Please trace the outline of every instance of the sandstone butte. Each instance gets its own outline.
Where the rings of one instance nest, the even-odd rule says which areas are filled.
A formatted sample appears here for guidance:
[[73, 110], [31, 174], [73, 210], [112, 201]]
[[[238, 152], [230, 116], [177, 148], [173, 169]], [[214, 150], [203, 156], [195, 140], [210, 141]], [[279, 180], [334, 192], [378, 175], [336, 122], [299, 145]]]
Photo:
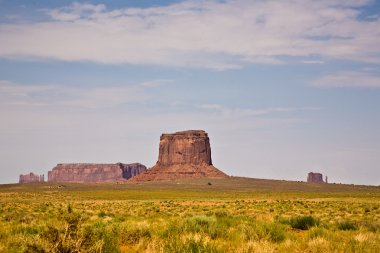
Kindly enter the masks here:
[[125, 164], [121, 163], [111, 164], [103, 164], [81, 163], [69, 163], [65, 164], [59, 164], [50, 171], [48, 173], [48, 182], [72, 182], [76, 183], [91, 182], [122, 182], [131, 178], [146, 170], [145, 166], [139, 163]]
[[168, 134], [162, 134], [160, 138], [159, 149], [159, 155], [158, 160], [155, 166], [131, 179], [127, 181], [129, 182], [155, 181], [160, 180], [171, 180], [193, 178], [223, 178], [228, 177], [226, 174], [216, 168], [212, 165], [210, 141], [207, 133], [202, 130], [190, 130]]
[[326, 181], [323, 181], [323, 175], [321, 173], [317, 173], [312, 172], [308, 173], [307, 182], [314, 183], [327, 183], [327, 178], [326, 176]]
[[19, 177], [19, 183], [25, 183], [40, 182], [44, 182], [44, 175], [38, 175], [31, 172], [28, 174], [21, 174]]

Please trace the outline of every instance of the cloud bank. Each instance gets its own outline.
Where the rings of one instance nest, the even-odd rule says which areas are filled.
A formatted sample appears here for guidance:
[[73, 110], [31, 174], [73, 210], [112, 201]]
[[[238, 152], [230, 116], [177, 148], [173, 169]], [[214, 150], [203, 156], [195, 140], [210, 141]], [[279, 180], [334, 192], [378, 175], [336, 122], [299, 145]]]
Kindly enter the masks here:
[[371, 88], [380, 88], [380, 77], [374, 73], [366, 71], [350, 71], [352, 72], [345, 71], [340, 72], [324, 76], [317, 80], [313, 82], [313, 85], [321, 87], [333, 87], [342, 88], [346, 87]]
[[[143, 84], [140, 85], [124, 86], [92, 87], [88, 88], [84, 87], [71, 87], [55, 85], [33, 85], [17, 84], [4, 80], [0, 81], [0, 105], [4, 105], [43, 106], [66, 106], [79, 107], [91, 109], [104, 108], [109, 108], [121, 105], [145, 101], [149, 96], [144, 90]], [[155, 83], [154, 79], [151, 83]]]
[[365, 19], [361, 18], [360, 8], [370, 4], [367, 0], [353, 1], [330, 0], [314, 1], [310, 0], [280, 1], [251, 1], [241, 0], [219, 1], [206, 1], [191, 0], [161, 7], [107, 9], [107, 5], [99, 5], [74, 3], [69, 6], [46, 11], [49, 17], [43, 22], [8, 24], [0, 24], [0, 57], [15, 58], [32, 58], [53, 59], [67, 61], [88, 61], [105, 64], [148, 64], [170, 66], [186, 66], [224, 70], [243, 67], [249, 64], [277, 64], [286, 63], [286, 57], [302, 57], [310, 63], [309, 57], [315, 62], [315, 57], [319, 58], [318, 63], [331, 59], [341, 59], [374, 63], [380, 63], [380, 20], [378, 16]]

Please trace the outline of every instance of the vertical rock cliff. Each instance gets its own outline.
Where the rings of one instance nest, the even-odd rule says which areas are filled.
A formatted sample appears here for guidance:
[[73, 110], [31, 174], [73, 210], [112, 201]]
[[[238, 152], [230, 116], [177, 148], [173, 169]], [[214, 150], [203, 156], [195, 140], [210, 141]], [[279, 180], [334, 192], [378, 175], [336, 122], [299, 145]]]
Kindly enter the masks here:
[[59, 164], [50, 171], [48, 173], [48, 182], [73, 182], [77, 183], [88, 182], [115, 182], [124, 181], [129, 179], [133, 177], [146, 170], [146, 167], [143, 165], [138, 163], [128, 164], [119, 163], [113, 164], [101, 164], [79, 163], [70, 163], [66, 164]]
[[207, 133], [202, 130], [190, 130], [188, 131], [178, 132], [171, 134], [162, 134], [160, 138], [159, 151], [159, 155], [158, 160], [155, 166], [130, 180], [131, 182], [141, 181], [170, 180], [188, 178], [223, 178], [228, 176], [216, 168], [212, 165], [210, 141]]
[[210, 143], [208, 135], [205, 131], [194, 131], [189, 131], [179, 132], [172, 134], [162, 134], [160, 138], [158, 164], [164, 166], [168, 166], [178, 164], [191, 164], [198, 165], [203, 164], [212, 165], [211, 156], [211, 152]]
[[[308, 172], [307, 182], [318, 183], [324, 183], [323, 179], [323, 175], [320, 173], [316, 173], [310, 172], [309, 174]], [[327, 182], [327, 176], [326, 178], [326, 184]]]

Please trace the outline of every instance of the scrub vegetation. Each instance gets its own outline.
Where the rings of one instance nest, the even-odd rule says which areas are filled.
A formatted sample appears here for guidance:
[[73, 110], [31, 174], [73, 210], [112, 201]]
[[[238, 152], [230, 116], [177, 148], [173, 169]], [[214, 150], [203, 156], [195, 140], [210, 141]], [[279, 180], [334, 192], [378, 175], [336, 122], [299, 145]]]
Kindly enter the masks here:
[[0, 252], [176, 252], [368, 252], [380, 252], [380, 187], [307, 183], [239, 178], [216, 180], [193, 180], [170, 182], [153, 182], [141, 184], [71, 184], [41, 183], [4, 185], [0, 186]]

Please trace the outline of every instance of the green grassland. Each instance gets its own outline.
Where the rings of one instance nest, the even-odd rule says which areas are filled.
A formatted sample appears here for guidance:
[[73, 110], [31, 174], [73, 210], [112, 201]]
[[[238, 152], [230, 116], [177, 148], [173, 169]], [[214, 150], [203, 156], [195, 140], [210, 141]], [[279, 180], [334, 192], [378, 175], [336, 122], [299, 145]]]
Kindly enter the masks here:
[[309, 183], [241, 178], [231, 178], [215, 180], [202, 179], [165, 182], [151, 182], [136, 184], [89, 184], [41, 183], [0, 185], [0, 252], [235, 252], [380, 252], [380, 187], [332, 184], [313, 184]]

